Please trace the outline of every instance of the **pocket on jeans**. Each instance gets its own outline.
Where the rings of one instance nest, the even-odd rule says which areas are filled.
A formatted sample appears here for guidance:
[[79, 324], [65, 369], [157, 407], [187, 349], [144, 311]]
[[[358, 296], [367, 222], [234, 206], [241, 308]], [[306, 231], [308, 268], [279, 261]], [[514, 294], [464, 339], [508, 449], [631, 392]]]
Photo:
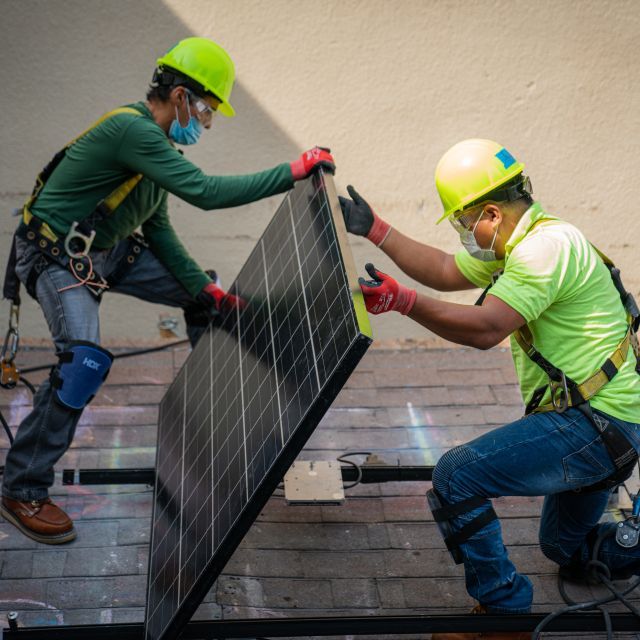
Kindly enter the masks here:
[[[563, 464], [566, 481], [572, 483], [588, 481], [593, 480], [594, 482], [604, 477], [614, 471], [612, 464], [609, 459], [608, 453], [603, 445], [601, 437], [598, 437], [577, 451], [563, 458]], [[601, 461], [605, 455], [606, 465]]]

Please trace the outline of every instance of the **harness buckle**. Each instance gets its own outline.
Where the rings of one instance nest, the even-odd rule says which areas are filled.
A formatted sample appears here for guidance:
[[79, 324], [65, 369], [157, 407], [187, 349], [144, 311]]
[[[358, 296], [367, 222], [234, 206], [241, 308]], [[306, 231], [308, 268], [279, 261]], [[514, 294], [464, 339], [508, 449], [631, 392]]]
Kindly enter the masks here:
[[65, 237], [64, 244], [65, 251], [70, 258], [79, 259], [88, 256], [91, 246], [97, 232], [93, 228], [88, 236], [79, 229], [78, 221], [74, 221], [71, 225], [69, 231]]
[[562, 372], [560, 381], [550, 380], [549, 387], [550, 385], [551, 401], [555, 411], [558, 413], [562, 413], [568, 409], [570, 398], [565, 374]]
[[636, 358], [640, 361], [640, 346], [637, 332], [631, 331], [630, 336], [630, 343], [632, 347], [632, 350]]

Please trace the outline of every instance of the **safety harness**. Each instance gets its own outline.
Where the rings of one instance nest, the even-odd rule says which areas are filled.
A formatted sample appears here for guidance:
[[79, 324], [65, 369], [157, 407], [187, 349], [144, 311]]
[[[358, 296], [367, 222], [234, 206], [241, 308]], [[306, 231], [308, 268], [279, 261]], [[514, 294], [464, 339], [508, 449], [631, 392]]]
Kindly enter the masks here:
[[[634, 298], [625, 288], [621, 279], [620, 271], [610, 259], [595, 246], [591, 245], [608, 269], [627, 315], [628, 328], [623, 338], [614, 351], [594, 373], [581, 383], [576, 382], [545, 358], [533, 344], [532, 333], [527, 325], [516, 330], [513, 335], [517, 343], [528, 357], [545, 372], [549, 379], [548, 383], [535, 390], [525, 409], [525, 416], [532, 413], [551, 411], [562, 413], [571, 407], [577, 408], [587, 416], [601, 437], [616, 467], [614, 474], [602, 481], [581, 490], [594, 491], [615, 486], [628, 478], [631, 474], [638, 457], [636, 450], [617, 426], [600, 414], [593, 412], [589, 402], [618, 372], [626, 360], [630, 344], [636, 359], [636, 371], [640, 376], [640, 349], [638, 343], [638, 331], [640, 324], [640, 311]], [[481, 304], [495, 281], [484, 290], [476, 304]], [[548, 389], [550, 393], [550, 401], [544, 405], [540, 404]], [[530, 230], [542, 223], [554, 221], [542, 219], [537, 221], [531, 226]]]
[[[600, 482], [577, 490], [581, 492], [590, 492], [613, 488], [627, 479], [632, 473], [638, 458], [638, 454], [621, 429], [602, 415], [593, 411], [589, 402], [619, 371], [626, 360], [630, 344], [636, 359], [636, 371], [640, 376], [640, 349], [638, 345], [638, 331], [640, 324], [640, 311], [632, 295], [624, 289], [619, 270], [608, 257], [592, 245], [594, 249], [607, 267], [627, 314], [628, 328], [622, 340], [613, 352], [597, 370], [582, 383], [577, 383], [542, 355], [534, 345], [531, 331], [527, 325], [514, 331], [514, 338], [528, 357], [545, 372], [549, 379], [548, 383], [535, 390], [525, 409], [525, 416], [533, 413], [551, 411], [562, 413], [571, 407], [577, 408], [588, 418], [600, 436], [615, 466], [614, 473]], [[487, 498], [475, 497], [453, 504], [446, 503], [435, 489], [427, 491], [427, 500], [435, 521], [456, 564], [463, 562], [460, 545], [497, 517]], [[449, 522], [451, 519], [488, 504], [488, 508], [455, 533]], [[496, 273], [475, 304], [481, 305], [489, 291], [500, 275]], [[549, 389], [550, 401], [543, 405], [539, 405]], [[544, 222], [550, 222], [547, 218], [535, 222], [529, 230]]]
[[73, 222], [67, 234], [62, 238], [45, 222], [37, 218], [31, 211], [34, 204], [48, 180], [65, 156], [68, 149], [78, 140], [109, 118], [122, 113], [141, 116], [140, 112], [130, 107], [121, 107], [107, 113], [85, 131], [70, 142], [56, 154], [36, 178], [36, 183], [32, 192], [22, 209], [22, 220], [15, 233], [5, 275], [3, 290], [3, 297], [10, 300], [16, 305], [20, 304], [19, 290], [20, 282], [15, 273], [16, 257], [16, 238], [20, 238], [35, 246], [40, 254], [27, 278], [26, 287], [29, 294], [35, 299], [37, 281], [42, 272], [53, 262], [68, 269], [78, 277], [87, 276], [87, 289], [98, 298], [104, 290], [121, 278], [124, 274], [138, 259], [144, 246], [140, 238], [133, 235], [130, 239], [130, 246], [123, 261], [108, 278], [104, 278], [93, 270], [88, 257], [96, 232], [96, 226], [112, 214], [131, 192], [142, 178], [142, 174], [133, 175], [101, 201], [91, 213], [81, 220]]

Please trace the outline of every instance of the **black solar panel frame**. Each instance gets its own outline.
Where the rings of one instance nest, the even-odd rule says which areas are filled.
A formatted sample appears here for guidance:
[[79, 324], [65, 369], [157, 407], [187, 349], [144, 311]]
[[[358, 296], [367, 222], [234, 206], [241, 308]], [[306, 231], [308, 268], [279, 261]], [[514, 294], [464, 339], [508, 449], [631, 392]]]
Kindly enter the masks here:
[[[264, 477], [253, 495], [245, 505], [238, 519], [229, 531], [204, 570], [186, 596], [169, 624], [159, 636], [150, 636], [148, 630], [149, 601], [147, 605], [145, 619], [145, 637], [149, 640], [166, 640], [175, 638], [189, 621], [236, 549], [291, 465], [346, 382], [372, 341], [368, 317], [360, 289], [332, 176], [320, 170], [309, 178], [316, 190], [324, 189], [332, 218], [341, 260], [351, 294], [352, 309], [356, 326], [359, 332], [298, 426], [280, 451], [274, 464]], [[153, 547], [153, 533], [150, 544], [149, 575], [150, 581]], [[154, 493], [152, 524], [154, 524], [157, 498]]]

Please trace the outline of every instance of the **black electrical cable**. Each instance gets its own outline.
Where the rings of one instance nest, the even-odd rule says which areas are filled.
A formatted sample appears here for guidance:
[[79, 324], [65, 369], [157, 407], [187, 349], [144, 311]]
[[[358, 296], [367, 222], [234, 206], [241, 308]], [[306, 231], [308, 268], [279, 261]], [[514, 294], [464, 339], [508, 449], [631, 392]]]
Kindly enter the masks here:
[[32, 394], [36, 394], [36, 389], [34, 385], [26, 379], [20, 375], [20, 379], [23, 384], [30, 390]]
[[372, 454], [370, 452], [355, 451], [357, 452], [352, 452], [346, 453], [341, 456], [337, 457], [337, 461], [346, 463], [351, 465], [356, 468], [358, 475], [357, 479], [352, 483], [348, 485], [344, 485], [343, 488], [346, 489], [352, 488], [360, 483], [362, 479], [362, 472], [361, 465], [347, 459], [346, 458], [357, 455], [364, 455], [368, 456]]
[[[558, 587], [560, 594], [568, 606], [550, 614], [542, 620], [532, 633], [532, 640], [537, 640], [543, 629], [554, 619], [569, 612], [596, 609], [603, 614], [607, 636], [607, 640], [613, 640], [613, 629], [609, 613], [603, 605], [616, 601], [620, 602], [635, 615], [640, 618], [640, 611], [624, 597], [640, 586], [640, 577], [622, 591], [619, 591], [611, 581], [611, 573], [608, 566], [597, 559], [602, 542], [609, 537], [616, 534], [611, 530], [599, 535], [592, 550], [591, 559], [585, 567], [585, 576], [591, 576], [609, 589], [610, 594], [598, 599], [581, 603], [575, 602], [568, 596], [562, 575], [558, 575]], [[623, 483], [624, 490], [631, 496], [626, 486]]]
[[[137, 350], [123, 352], [114, 355], [114, 359], [126, 358], [160, 351], [185, 344], [189, 342], [188, 338], [176, 341], [163, 345]], [[51, 364], [35, 366], [20, 370], [20, 374], [29, 373], [50, 369], [56, 364], [51, 362]]]
[[6, 432], [10, 443], [12, 446], [14, 439], [12, 433], [8, 424], [4, 417], [4, 416], [1, 411], [0, 414], [0, 421]]

